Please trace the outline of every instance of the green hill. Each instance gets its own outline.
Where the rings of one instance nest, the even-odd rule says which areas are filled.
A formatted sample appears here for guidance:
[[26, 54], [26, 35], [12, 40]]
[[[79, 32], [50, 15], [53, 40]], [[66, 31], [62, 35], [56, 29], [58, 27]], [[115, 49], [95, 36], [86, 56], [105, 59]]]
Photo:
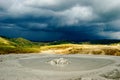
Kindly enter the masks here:
[[18, 45], [17, 44], [9, 40], [8, 38], [0, 37], [0, 47], [14, 47], [14, 45]]
[[0, 45], [10, 45], [11, 42], [8, 40], [4, 38], [0, 37]]
[[2, 37], [0, 37], [0, 54], [4, 54], [13, 53], [30, 53], [39, 52], [39, 47], [36, 47], [34, 43], [35, 42], [32, 42], [23, 38], [16, 38], [10, 39]]
[[22, 38], [14, 38], [9, 40], [13, 42], [17, 45], [14, 46], [23, 47], [28, 46], [26, 47], [30, 46], [30, 47], [34, 45], [34, 43], [26, 39]]

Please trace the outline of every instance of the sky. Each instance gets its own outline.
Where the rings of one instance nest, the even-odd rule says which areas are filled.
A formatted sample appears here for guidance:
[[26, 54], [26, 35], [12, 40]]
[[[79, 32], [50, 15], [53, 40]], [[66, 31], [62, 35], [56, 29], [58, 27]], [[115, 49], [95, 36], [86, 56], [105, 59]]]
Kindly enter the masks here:
[[0, 35], [13, 38], [22, 37], [30, 40], [39, 41], [47, 41], [66, 40], [76, 41], [85, 40], [104, 39], [120, 39], [120, 0], [0, 0]]

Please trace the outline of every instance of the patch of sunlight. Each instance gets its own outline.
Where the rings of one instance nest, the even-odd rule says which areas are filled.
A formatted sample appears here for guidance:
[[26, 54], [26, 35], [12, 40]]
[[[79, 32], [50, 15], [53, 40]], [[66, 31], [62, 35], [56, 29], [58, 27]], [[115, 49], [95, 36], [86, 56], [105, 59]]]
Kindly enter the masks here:
[[10, 42], [5, 39], [0, 37], [0, 43], [6, 44], [10, 44], [8, 43]]

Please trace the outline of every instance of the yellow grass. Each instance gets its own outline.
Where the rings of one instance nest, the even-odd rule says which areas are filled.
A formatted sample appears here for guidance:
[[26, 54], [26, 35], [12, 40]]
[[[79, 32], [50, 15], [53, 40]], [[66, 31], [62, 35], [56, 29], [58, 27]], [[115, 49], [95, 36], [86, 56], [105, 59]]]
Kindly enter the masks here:
[[49, 46], [44, 46], [39, 49], [42, 51], [53, 50], [53, 52], [55, 52], [57, 54], [87, 54], [102, 55], [113, 55], [120, 56], [120, 46], [114, 45], [84, 45], [86, 44], [81, 45], [77, 44], [63, 44], [59, 45], [55, 45]]
[[8, 46], [9, 43], [10, 42], [5, 39], [0, 37], [0, 42], [4, 43], [2, 44], [7, 44]]

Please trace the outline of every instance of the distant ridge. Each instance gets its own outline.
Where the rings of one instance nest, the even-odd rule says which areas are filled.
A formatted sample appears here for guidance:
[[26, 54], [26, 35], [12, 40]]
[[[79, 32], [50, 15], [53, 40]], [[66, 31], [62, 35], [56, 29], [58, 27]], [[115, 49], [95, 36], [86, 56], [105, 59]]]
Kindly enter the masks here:
[[9, 38], [2, 36], [0, 36], [0, 46], [30, 46], [34, 45], [34, 43], [26, 39], [19, 37], [21, 38]]
[[30, 41], [21, 37], [17, 38], [13, 38], [9, 40], [15, 43], [20, 46], [28, 46], [33, 45], [33, 42]]
[[[120, 40], [110, 39], [102, 39], [100, 40], [95, 40], [85, 41], [86, 43], [93, 44], [109, 44], [120, 43]], [[83, 41], [83, 43], [84, 43], [84, 42]]]
[[100, 39], [98, 40], [86, 40], [76, 41], [62, 40], [55, 41], [47, 42], [44, 43], [48, 43], [52, 45], [61, 44], [66, 43], [67, 45], [67, 43], [80, 44], [107, 44], [105, 45], [109, 44], [107, 45], [111, 44], [120, 43], [120, 40], [110, 39]]
[[81, 44], [109, 44], [120, 43], [120, 40], [110, 39], [106, 39], [92, 40], [83, 40], [77, 41], [63, 40], [53, 41], [49, 41], [45, 42], [47, 41], [43, 42], [45, 41], [39, 42], [40, 41], [36, 42], [37, 41], [33, 42], [35, 41], [31, 41], [21, 37], [17, 38], [8, 38], [4, 36], [0, 36], [0, 44], [9, 45], [16, 45], [23, 46], [27, 45], [30, 46], [36, 44], [42, 43], [46, 43], [52, 45], [60, 44], [67, 43]]

